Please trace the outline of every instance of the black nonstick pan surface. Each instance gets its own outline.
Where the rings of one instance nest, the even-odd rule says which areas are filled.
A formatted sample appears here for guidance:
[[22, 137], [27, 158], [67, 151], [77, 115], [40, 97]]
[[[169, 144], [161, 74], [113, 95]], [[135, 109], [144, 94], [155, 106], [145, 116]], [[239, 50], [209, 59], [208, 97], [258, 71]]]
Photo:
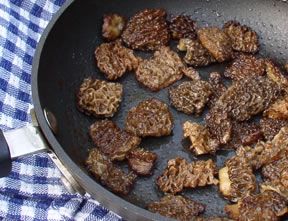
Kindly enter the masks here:
[[[165, 168], [168, 160], [177, 156], [183, 157], [190, 161], [211, 158], [215, 161], [220, 169], [223, 165], [225, 160], [234, 154], [233, 151], [227, 151], [217, 152], [217, 156], [209, 156], [196, 158], [187, 150], [188, 141], [183, 140], [182, 124], [187, 120], [199, 122], [203, 122], [203, 117], [196, 117], [183, 114], [170, 107], [173, 115], [175, 124], [172, 135], [167, 137], [143, 139], [141, 146], [158, 153], [158, 160], [153, 176], [146, 178], [139, 178], [132, 192], [124, 198], [114, 195], [100, 185], [85, 170], [84, 163], [89, 148], [94, 147], [88, 135], [88, 127], [98, 119], [85, 116], [77, 110], [75, 103], [75, 94], [84, 78], [91, 76], [103, 80], [104, 76], [95, 65], [94, 52], [95, 48], [103, 42], [101, 35], [102, 17], [105, 13], [118, 13], [128, 18], [140, 10], [147, 8], [165, 8], [169, 14], [187, 14], [197, 21], [199, 27], [204, 26], [222, 26], [227, 20], [236, 20], [251, 27], [259, 34], [261, 45], [260, 55], [271, 58], [283, 64], [288, 57], [288, 4], [283, 1], [261, 0], [194, 0], [140, 0], [136, 1], [130, 0], [78, 0], [68, 1], [56, 16], [46, 30], [41, 40], [34, 60], [33, 73], [33, 85], [32, 92], [36, 113], [42, 129], [47, 139], [59, 157], [85, 189], [104, 205], [129, 220], [145, 220], [153, 219], [158, 220], [163, 218], [143, 209], [149, 203], [158, 199], [163, 195], [157, 188], [155, 181]], [[155, 93], [151, 92], [138, 83], [133, 73], [127, 73], [118, 81], [124, 85], [124, 99], [116, 116], [111, 119], [123, 128], [127, 112], [141, 101], [148, 98], [155, 97], [169, 104], [167, 88]], [[224, 215], [223, 206], [228, 203], [219, 194], [216, 186], [183, 191], [184, 195], [207, 205], [205, 215]], [[44, 120], [43, 108], [49, 109], [56, 117], [58, 124], [58, 134], [53, 134]], [[203, 79], [207, 79], [208, 74], [213, 71], [223, 71], [227, 63], [212, 65], [206, 68], [198, 69]], [[148, 57], [153, 53], [136, 53], [141, 56]], [[170, 46], [175, 49], [175, 44]], [[178, 81], [174, 86], [182, 82]], [[120, 166], [125, 168], [125, 164]]]

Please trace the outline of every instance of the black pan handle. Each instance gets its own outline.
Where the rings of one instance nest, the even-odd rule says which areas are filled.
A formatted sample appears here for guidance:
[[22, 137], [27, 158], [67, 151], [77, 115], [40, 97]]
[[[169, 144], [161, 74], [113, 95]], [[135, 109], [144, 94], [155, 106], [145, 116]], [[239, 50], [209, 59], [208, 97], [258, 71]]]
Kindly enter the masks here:
[[5, 177], [8, 175], [12, 168], [12, 161], [9, 148], [3, 133], [0, 129], [0, 178]]

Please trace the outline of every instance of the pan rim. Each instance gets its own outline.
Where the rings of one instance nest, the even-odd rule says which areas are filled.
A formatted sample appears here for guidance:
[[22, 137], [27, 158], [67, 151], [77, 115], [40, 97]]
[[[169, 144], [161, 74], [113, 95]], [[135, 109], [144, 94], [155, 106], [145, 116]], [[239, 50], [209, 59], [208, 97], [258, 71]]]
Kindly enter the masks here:
[[32, 80], [31, 87], [33, 104], [37, 119], [41, 129], [44, 135], [51, 147], [58, 157], [68, 170], [84, 189], [88, 193], [106, 208], [127, 220], [151, 220], [170, 221], [175, 219], [167, 218], [144, 209], [129, 202], [114, 194], [99, 184], [93, 179], [82, 171], [79, 167], [69, 156], [57, 140], [46, 121], [43, 110], [45, 109], [41, 105], [38, 87], [38, 73], [41, 56], [46, 40], [48, 37], [54, 26], [60, 18], [75, 1], [76, 0], [67, 0], [52, 18], [42, 34], [37, 46], [33, 59], [32, 70]]

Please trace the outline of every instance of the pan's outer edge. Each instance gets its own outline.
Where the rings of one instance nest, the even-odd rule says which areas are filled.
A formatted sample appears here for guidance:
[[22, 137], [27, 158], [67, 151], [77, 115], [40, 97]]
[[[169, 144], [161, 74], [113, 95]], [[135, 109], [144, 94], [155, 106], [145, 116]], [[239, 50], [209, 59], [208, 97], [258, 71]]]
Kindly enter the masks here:
[[45, 42], [50, 32], [57, 21], [61, 16], [75, 0], [67, 0], [64, 4], [54, 16], [44, 31], [39, 42], [33, 59], [32, 74], [32, 97], [37, 118], [38, 121], [43, 133], [56, 154], [69, 171], [73, 176], [87, 192], [104, 206], [110, 210], [115, 212], [126, 220], [131, 221], [142, 220], [146, 220], [173, 221], [157, 214], [152, 213], [142, 208], [136, 206], [130, 203], [115, 195], [97, 183], [90, 177], [81, 170], [72, 160], [66, 153], [59, 143], [50, 129], [45, 119], [43, 111], [43, 107], [41, 106], [38, 89], [38, 72], [41, 55]]

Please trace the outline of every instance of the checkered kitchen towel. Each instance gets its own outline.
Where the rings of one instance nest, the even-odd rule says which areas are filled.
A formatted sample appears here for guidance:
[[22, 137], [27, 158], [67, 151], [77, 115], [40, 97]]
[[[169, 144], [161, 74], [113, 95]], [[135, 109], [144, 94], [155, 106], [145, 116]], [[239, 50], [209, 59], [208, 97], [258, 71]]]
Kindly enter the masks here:
[[[53, 15], [61, 6], [65, 0], [0, 0], [0, 129], [7, 130], [23, 126], [30, 120], [28, 114], [29, 110], [32, 106], [31, 93], [31, 72], [33, 56], [38, 42], [44, 29]], [[100, 206], [96, 201], [90, 199], [88, 195], [83, 197], [77, 194], [70, 194], [63, 186], [60, 180], [61, 175], [49, 158], [45, 153], [40, 154], [17, 160], [13, 164], [13, 168], [9, 177], [0, 179], [0, 220], [77, 220], [121, 220], [118, 216]]]

